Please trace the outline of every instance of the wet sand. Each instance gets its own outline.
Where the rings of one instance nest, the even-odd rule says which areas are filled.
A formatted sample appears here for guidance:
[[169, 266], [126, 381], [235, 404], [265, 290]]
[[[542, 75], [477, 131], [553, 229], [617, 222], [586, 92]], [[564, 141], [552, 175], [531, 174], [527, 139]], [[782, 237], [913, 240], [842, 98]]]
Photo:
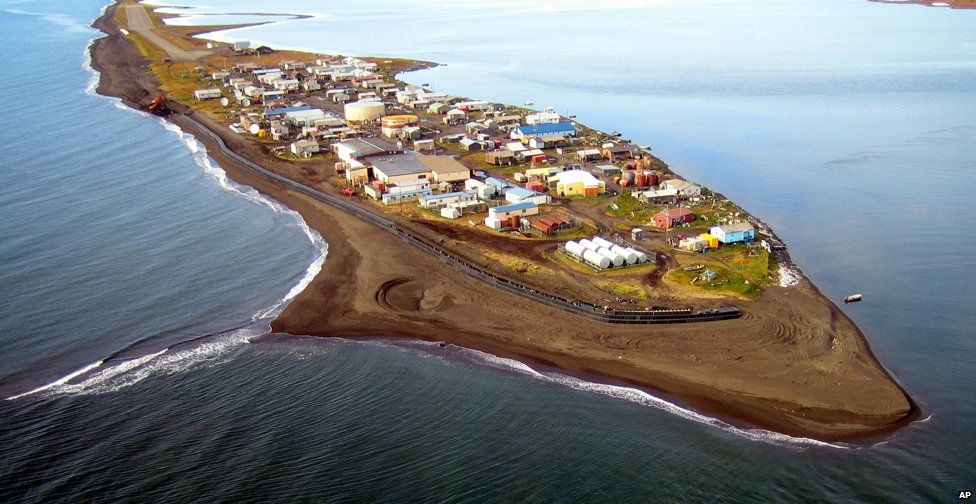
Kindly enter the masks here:
[[[211, 156], [237, 182], [251, 186], [297, 211], [329, 244], [328, 256], [322, 271], [273, 323], [274, 332], [330, 337], [400, 337], [445, 342], [527, 362], [619, 380], [666, 395], [707, 414], [792, 435], [828, 440], [862, 438], [888, 433], [917, 417], [919, 409], [874, 357], [862, 333], [851, 320], [804, 278], [793, 288], [770, 287], [756, 300], [734, 302], [745, 313], [740, 320], [658, 326], [619, 326], [595, 322], [552, 309], [490, 287], [451, 268], [401, 240], [338, 209], [258, 175], [222, 153], [216, 143], [195, 131], [180, 114], [190, 112], [176, 103], [177, 114], [168, 118], [205, 144]], [[127, 105], [142, 109], [154, 97], [158, 84], [132, 42], [118, 34], [110, 9], [94, 25], [109, 35], [92, 45], [93, 65], [102, 75], [97, 92], [122, 98]], [[194, 119], [208, 124], [235, 152], [264, 166], [289, 163], [270, 158], [224, 127], [196, 113]]]

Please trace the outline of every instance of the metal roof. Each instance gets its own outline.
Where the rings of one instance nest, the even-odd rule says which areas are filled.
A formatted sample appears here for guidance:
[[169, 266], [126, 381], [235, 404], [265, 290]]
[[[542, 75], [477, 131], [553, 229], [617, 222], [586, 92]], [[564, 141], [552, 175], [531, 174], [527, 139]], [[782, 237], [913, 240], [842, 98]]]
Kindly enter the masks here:
[[374, 171], [379, 171], [388, 177], [415, 174], [428, 173], [429, 169], [417, 160], [417, 156], [405, 154], [395, 154], [397, 155], [379, 156], [371, 159]]
[[501, 213], [532, 208], [539, 206], [535, 203], [531, 202], [520, 202], [507, 205], [498, 206], [493, 208], [494, 212], [496, 213], [503, 212]]
[[575, 131], [575, 127], [570, 123], [560, 122], [562, 123], [550, 123], [534, 125], [521, 125], [516, 128], [517, 132], [523, 135], [533, 135], [571, 131]]

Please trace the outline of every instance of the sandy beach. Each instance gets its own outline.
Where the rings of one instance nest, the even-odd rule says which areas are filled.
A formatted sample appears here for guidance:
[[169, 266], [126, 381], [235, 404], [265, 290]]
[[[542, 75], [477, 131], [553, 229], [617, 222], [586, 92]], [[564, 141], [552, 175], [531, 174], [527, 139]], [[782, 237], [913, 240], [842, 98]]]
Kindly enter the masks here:
[[[321, 272], [272, 325], [278, 333], [332, 337], [395, 337], [439, 341], [527, 362], [629, 383], [670, 397], [703, 412], [732, 420], [738, 425], [755, 426], [792, 435], [828, 440], [866, 438], [893, 431], [916, 418], [920, 409], [876, 359], [860, 329], [805, 277], [792, 287], [769, 286], [757, 299], [733, 302], [744, 314], [741, 319], [716, 322], [649, 326], [620, 326], [600, 323], [546, 307], [486, 285], [451, 268], [430, 255], [329, 204], [280, 185], [238, 163], [186, 119], [186, 113], [220, 136], [231, 151], [280, 173], [295, 169], [294, 163], [269, 156], [258, 147], [205, 116], [176, 103], [169, 119], [205, 144], [211, 157], [237, 182], [251, 186], [295, 210], [329, 243], [329, 255]], [[101, 74], [98, 93], [119, 97], [132, 108], [143, 109], [160, 87], [134, 43], [120, 33], [113, 19], [114, 5], [94, 25], [108, 35], [92, 44], [92, 64]]]

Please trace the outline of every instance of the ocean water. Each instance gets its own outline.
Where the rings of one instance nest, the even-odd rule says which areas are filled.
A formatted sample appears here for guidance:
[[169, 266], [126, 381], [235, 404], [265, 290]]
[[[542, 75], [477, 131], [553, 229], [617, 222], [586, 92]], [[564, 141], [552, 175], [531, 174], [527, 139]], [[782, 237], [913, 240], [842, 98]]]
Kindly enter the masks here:
[[265, 13], [309, 13], [317, 16], [215, 35], [320, 51], [427, 58], [447, 65], [405, 77], [452, 93], [514, 103], [531, 100], [650, 145], [677, 170], [728, 195], [770, 223], [787, 242], [797, 263], [830, 297], [864, 291], [866, 302], [844, 307], [864, 329], [875, 351], [925, 409], [925, 420], [868, 445], [827, 445], [731, 427], [630, 388], [594, 384], [463, 349], [383, 340], [357, 341], [261, 336], [272, 316], [327, 259], [327, 245], [291, 212], [228, 181], [192, 140], [92, 92], [84, 48], [97, 33], [85, 27], [101, 10], [101, 2], [41, 2], [0, 2], [0, 39], [18, 51], [0, 51], [0, 150], [0, 258], [0, 395], [12, 399], [0, 401], [0, 497], [10, 502], [271, 500], [504, 501], [944, 501], [973, 488], [974, 446], [974, 281], [976, 209], [976, 13], [838, 0], [825, 1], [627, 2], [612, 10], [585, 2], [276, 2], [208, 0], [203, 14]]

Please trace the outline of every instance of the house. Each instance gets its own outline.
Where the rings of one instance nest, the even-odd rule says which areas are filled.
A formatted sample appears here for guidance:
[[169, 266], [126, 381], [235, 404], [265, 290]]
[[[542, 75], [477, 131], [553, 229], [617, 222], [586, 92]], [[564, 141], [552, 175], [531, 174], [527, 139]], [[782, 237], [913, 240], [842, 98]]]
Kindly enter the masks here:
[[234, 51], [241, 52], [246, 50], [250, 48], [251, 43], [248, 41], [237, 41], [232, 43], [233, 49]]
[[517, 216], [527, 216], [536, 215], [540, 212], [537, 204], [528, 201], [524, 202], [516, 203], [494, 207], [489, 209], [488, 213], [490, 217], [501, 220], [508, 219]]
[[582, 170], [570, 170], [557, 173], [549, 177], [548, 182], [550, 189], [560, 196], [589, 196], [602, 194], [606, 192], [605, 182], [597, 178], [590, 173]]
[[665, 181], [661, 184], [661, 188], [664, 189], [670, 188], [674, 189], [682, 196], [696, 196], [701, 194], [701, 186], [679, 179], [671, 179]]
[[289, 135], [290, 129], [287, 124], [280, 121], [270, 121], [270, 127], [269, 129], [272, 140], [278, 141], [282, 140]]
[[446, 113], [442, 119], [443, 123], [449, 125], [455, 125], [463, 123], [466, 119], [466, 115], [464, 111], [456, 108], [450, 110]]
[[443, 182], [460, 182], [470, 178], [470, 169], [451, 157], [443, 156], [424, 155], [418, 157], [419, 162], [430, 170], [433, 181], [438, 183]]
[[708, 248], [708, 241], [700, 236], [698, 237], [690, 237], [682, 239], [678, 242], [678, 249], [694, 252], [698, 252]]
[[220, 98], [222, 93], [219, 88], [212, 88], [210, 89], [202, 89], [194, 91], [194, 98], [199, 101], [210, 99]]
[[667, 189], [651, 189], [643, 191], [635, 192], [632, 194], [642, 203], [654, 205], [661, 204], [669, 204], [674, 205], [677, 201], [677, 190], [673, 188], [669, 188]]
[[602, 156], [611, 162], [615, 162], [628, 159], [633, 159], [638, 157], [641, 155], [641, 151], [639, 147], [635, 145], [627, 143], [618, 143], [605, 146], [602, 150]]
[[480, 151], [485, 150], [490, 142], [481, 141], [465, 137], [460, 140], [459, 144], [462, 149], [469, 152]]
[[694, 220], [695, 216], [688, 208], [674, 208], [657, 213], [653, 217], [653, 221], [656, 226], [665, 229], [669, 229], [678, 225], [691, 222]]
[[431, 177], [430, 169], [418, 160], [418, 156], [407, 154], [397, 154], [385, 156], [376, 156], [370, 159], [373, 166], [373, 176], [378, 180], [382, 181], [387, 184], [398, 184], [410, 182], [422, 179], [426, 181]]
[[557, 123], [552, 123], [532, 125], [522, 125], [518, 126], [512, 130], [511, 137], [514, 140], [519, 140], [524, 142], [531, 138], [541, 138], [574, 137], [577, 133], [575, 127], [572, 123], [562, 122]]
[[302, 84], [302, 88], [307, 92], [320, 91], [322, 87], [318, 81], [314, 79], [306, 79]]
[[272, 84], [275, 89], [283, 91], [297, 91], [300, 86], [300, 82], [296, 79], [276, 79]]
[[421, 140], [415, 140], [413, 143], [413, 147], [415, 151], [420, 152], [434, 152], [436, 149], [436, 147], [433, 139], [425, 139]]
[[261, 90], [261, 99], [266, 103], [271, 101], [284, 99], [285, 95], [285, 92], [280, 90]]
[[465, 190], [476, 194], [479, 198], [487, 200], [492, 198], [498, 194], [498, 188], [496, 187], [474, 179], [467, 179], [464, 184]]
[[492, 110], [493, 106], [489, 102], [483, 101], [464, 101], [456, 104], [455, 103], [455, 107], [463, 111], [467, 112], [471, 112], [476, 111], [483, 112]]
[[512, 165], [514, 162], [514, 154], [511, 150], [505, 149], [498, 149], [500, 150], [487, 151], [485, 154], [485, 161], [490, 164], [495, 166], [506, 165]]
[[561, 147], [568, 145], [568, 140], [563, 136], [556, 136], [554, 137], [548, 137], [544, 138], [540, 137], [533, 137], [528, 140], [528, 146], [534, 149], [547, 149]]
[[510, 187], [505, 193], [505, 201], [512, 203], [531, 202], [537, 205], [549, 204], [551, 200], [549, 195], [520, 187]]
[[561, 117], [557, 114], [553, 112], [542, 112], [538, 113], [526, 115], [525, 120], [528, 125], [549, 124], [555, 124], [561, 122]]
[[743, 242], [750, 242], [755, 240], [755, 228], [750, 224], [746, 222], [738, 222], [719, 226], [715, 226], [711, 228], [709, 233], [717, 238], [718, 241], [724, 244], [729, 244]]
[[320, 146], [315, 140], [298, 140], [290, 144], [290, 150], [293, 155], [307, 158], [320, 151]]
[[600, 150], [595, 148], [591, 149], [585, 149], [577, 151], [575, 154], [576, 159], [581, 162], [594, 161], [600, 159], [602, 155]]
[[422, 197], [428, 196], [432, 194], [429, 184], [426, 180], [414, 180], [416, 181], [407, 182], [387, 187], [387, 191], [382, 195], [381, 200], [385, 205], [396, 204], [420, 199]]
[[419, 198], [419, 206], [423, 208], [434, 209], [439, 209], [455, 203], [459, 203], [477, 200], [476, 194], [466, 192], [448, 192], [450, 193], [434, 194], [424, 196]]

